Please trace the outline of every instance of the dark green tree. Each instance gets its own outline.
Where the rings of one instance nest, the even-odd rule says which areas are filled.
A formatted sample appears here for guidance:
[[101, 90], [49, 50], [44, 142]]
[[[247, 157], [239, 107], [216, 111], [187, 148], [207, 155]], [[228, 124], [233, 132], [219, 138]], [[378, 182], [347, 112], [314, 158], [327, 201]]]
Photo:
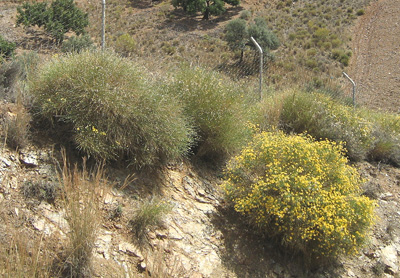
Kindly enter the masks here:
[[48, 7], [48, 3], [35, 3], [31, 4], [26, 2], [21, 6], [17, 8], [18, 13], [17, 16], [17, 25], [32, 26], [44, 27], [45, 31], [57, 41], [57, 43], [61, 43], [64, 38], [64, 34], [70, 31], [74, 32], [78, 35], [85, 33], [85, 27], [87, 27], [89, 23], [88, 18], [88, 14], [83, 12], [75, 5], [73, 0], [56, 0]]
[[16, 44], [12, 42], [10, 42], [5, 39], [0, 35], [0, 63], [4, 58], [8, 58], [12, 56], [16, 47]]
[[226, 11], [225, 6], [225, 2], [233, 6], [237, 6], [239, 4], [239, 0], [172, 0], [173, 7], [182, 7], [185, 12], [189, 14], [194, 14], [200, 11], [203, 15], [203, 18], [207, 20], [209, 19], [210, 15], [219, 15]]
[[256, 18], [253, 23], [248, 26], [246, 21], [243, 19], [234, 19], [228, 23], [225, 29], [225, 40], [227, 41], [228, 45], [232, 51], [241, 50], [241, 55], [240, 62], [243, 58], [243, 53], [246, 46], [255, 47], [253, 43], [250, 41], [250, 37], [254, 38], [262, 48], [265, 53], [267, 53], [271, 50], [275, 50], [279, 47], [280, 43], [276, 35], [271, 31], [269, 29], [266, 22], [263, 18]]
[[264, 18], [258, 17], [260, 18], [255, 18], [254, 23], [249, 26], [248, 31], [249, 37], [253, 37], [262, 48], [263, 50], [264, 51], [268, 52], [270, 50], [276, 50], [280, 45], [280, 43], [276, 35], [270, 30], [269, 29], [267, 24]]
[[230, 49], [234, 51], [239, 50], [241, 51], [241, 56], [240, 61], [242, 61], [243, 57], [244, 50], [249, 39], [246, 20], [242, 19], [234, 19], [227, 24], [226, 28], [225, 39], [227, 42]]

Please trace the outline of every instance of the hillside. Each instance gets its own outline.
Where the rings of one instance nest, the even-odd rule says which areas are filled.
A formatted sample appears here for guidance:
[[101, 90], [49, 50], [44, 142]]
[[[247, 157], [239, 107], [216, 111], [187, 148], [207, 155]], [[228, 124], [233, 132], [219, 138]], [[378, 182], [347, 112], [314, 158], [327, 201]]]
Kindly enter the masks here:
[[[93, 271], [89, 277], [120, 277], [257, 278], [266, 277], [279, 278], [400, 277], [400, 168], [378, 161], [351, 162], [366, 181], [361, 192], [377, 202], [376, 220], [367, 243], [355, 256], [344, 256], [326, 264], [307, 264], [302, 256], [292, 250], [285, 249], [275, 240], [257, 233], [225, 200], [221, 187], [222, 179], [221, 166], [193, 157], [186, 157], [167, 164], [157, 171], [139, 171], [121, 162], [106, 166], [99, 171], [105, 175], [95, 179], [98, 183], [87, 183], [90, 175], [75, 175], [83, 188], [95, 194], [88, 194], [89, 200], [79, 195], [76, 204], [79, 211], [98, 203], [88, 218], [83, 218], [82, 230], [94, 219], [92, 259]], [[340, 72], [347, 71], [358, 83], [357, 104], [377, 110], [398, 112], [400, 72], [396, 70], [399, 54], [400, 31], [393, 19], [400, 17], [400, 2], [395, 0], [361, 1], [326, 1], [327, 6], [314, 1], [245, 1], [238, 7], [229, 7], [227, 13], [207, 21], [201, 20], [201, 15], [187, 17], [181, 10], [176, 10], [167, 2], [122, 1], [110, 0], [108, 8], [107, 45], [127, 57], [144, 66], [154, 80], [172, 74], [181, 61], [223, 71], [232, 79], [246, 82], [249, 91], [257, 87], [257, 76], [252, 73], [252, 51], [247, 49], [248, 64], [237, 70], [237, 54], [231, 52], [223, 38], [224, 27], [231, 18], [238, 18], [243, 10], [249, 10], [254, 15], [270, 14], [269, 24], [283, 44], [274, 54], [276, 61], [266, 67], [266, 94], [288, 87], [304, 87], [312, 83], [314, 89], [320, 89], [314, 82], [326, 84], [326, 88], [339, 88], [346, 95], [351, 90]], [[30, 277], [30, 273], [47, 273], [49, 269], [59, 277], [73, 276], [67, 268], [76, 262], [73, 257], [65, 257], [71, 244], [69, 234], [75, 229], [71, 223], [75, 188], [65, 192], [60, 189], [60, 174], [64, 180], [74, 176], [63, 167], [62, 148], [66, 147], [68, 160], [82, 166], [82, 153], [73, 150], [73, 143], [62, 141], [64, 134], [40, 129], [39, 123], [33, 123], [27, 147], [15, 150], [7, 146], [7, 132], [1, 124], [0, 172], [0, 264], [0, 277], [11, 277], [10, 273], [18, 273], [19, 277]], [[39, 27], [15, 27], [17, 1], [1, 1], [0, 6], [0, 35], [17, 44], [16, 54], [37, 51], [42, 60], [50, 60], [61, 52]], [[89, 36], [99, 45], [100, 4], [87, 0], [78, 0], [78, 4], [90, 13]], [[161, 220], [137, 229], [131, 226], [140, 211], [153, 206], [161, 209]], [[13, 103], [7, 93], [1, 92], [0, 120], [16, 117], [19, 105]], [[330, 54], [336, 48], [346, 53], [352, 52], [348, 67]], [[118, 38], [127, 33], [134, 41], [129, 49], [118, 44]], [[321, 39], [321, 44], [315, 41], [315, 31], [326, 28], [330, 30], [329, 36]], [[89, 159], [86, 164], [88, 169], [97, 169], [95, 159]], [[24, 264], [29, 266], [27, 270], [17, 268]], [[303, 46], [309, 40], [310, 47]]]

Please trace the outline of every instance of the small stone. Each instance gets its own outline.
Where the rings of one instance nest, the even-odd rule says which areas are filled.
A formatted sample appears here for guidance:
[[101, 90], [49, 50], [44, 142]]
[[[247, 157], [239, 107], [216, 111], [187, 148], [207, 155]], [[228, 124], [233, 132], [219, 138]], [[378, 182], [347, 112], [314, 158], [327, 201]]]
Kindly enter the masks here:
[[3, 164], [7, 167], [10, 167], [12, 163], [12, 162], [5, 158], [2, 158], [2, 160]]
[[114, 223], [114, 227], [117, 229], [122, 229], [123, 227], [123, 225], [121, 224], [116, 223], [115, 225]]
[[161, 239], [166, 239], [168, 238], [167, 234], [157, 230], [155, 232], [156, 238]]
[[113, 201], [113, 197], [112, 195], [107, 193], [104, 198], [104, 204], [111, 204]]
[[198, 189], [198, 194], [202, 197], [204, 197], [206, 194], [206, 192], [202, 189]]
[[44, 233], [44, 234], [49, 235], [53, 232], [52, 231], [50, 228], [50, 225], [47, 223], [45, 219], [41, 218], [39, 219], [38, 219], [34, 222], [32, 224], [36, 230], [37, 230]]
[[356, 276], [355, 275], [353, 271], [349, 269], [347, 272], [348, 276], [352, 277]]
[[379, 197], [380, 199], [385, 200], [386, 200], [386, 201], [392, 197], [393, 197], [393, 194], [389, 192], [385, 192], [387, 193], [382, 193]]
[[397, 273], [399, 269], [397, 257], [397, 252], [396, 248], [392, 245], [388, 245], [390, 246], [387, 246], [381, 250], [381, 256], [382, 262], [386, 265], [386, 269], [385, 272], [393, 275], [393, 274]]
[[143, 261], [139, 263], [138, 266], [141, 271], [142, 271], [146, 270], [147, 266], [145, 262]]
[[125, 242], [121, 242], [123, 243], [120, 243], [118, 247], [119, 247], [119, 251], [120, 251], [129, 255], [134, 256], [139, 258], [139, 261], [143, 261], [144, 259], [144, 258], [139, 250], [132, 244]]
[[29, 153], [21, 153], [19, 158], [21, 163], [28, 167], [37, 167], [38, 165], [38, 159], [36, 154], [31, 152]]

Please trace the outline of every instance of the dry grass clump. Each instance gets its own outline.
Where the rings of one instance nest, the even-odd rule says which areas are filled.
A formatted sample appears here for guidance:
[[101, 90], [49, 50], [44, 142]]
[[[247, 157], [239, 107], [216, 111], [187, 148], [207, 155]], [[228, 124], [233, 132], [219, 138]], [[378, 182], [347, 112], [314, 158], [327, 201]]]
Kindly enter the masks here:
[[29, 131], [31, 119], [31, 115], [24, 106], [20, 103], [8, 107], [13, 107], [12, 111], [5, 112], [2, 116], [1, 123], [4, 137], [4, 141], [10, 148], [15, 149], [22, 149], [28, 144], [29, 140]]
[[51, 263], [50, 254], [47, 250], [42, 239], [34, 239], [27, 236], [24, 231], [19, 230], [17, 233], [16, 229], [10, 237], [3, 236], [2, 240], [0, 242], [0, 276], [5, 278], [26, 277], [48, 278], [53, 277], [51, 270]]
[[85, 161], [83, 164], [83, 170], [79, 171], [76, 164], [71, 170], [67, 163], [64, 153], [64, 164], [61, 175], [61, 185], [62, 189], [61, 200], [62, 205], [65, 211], [67, 221], [70, 229], [67, 235], [68, 239], [68, 243], [62, 255], [62, 259], [59, 263], [62, 274], [67, 277], [90, 277], [91, 273], [91, 263], [92, 251], [96, 237], [97, 229], [100, 223], [100, 206], [101, 202], [100, 198], [102, 190], [107, 188], [106, 180], [104, 178], [104, 169], [100, 165], [94, 172], [87, 172]]

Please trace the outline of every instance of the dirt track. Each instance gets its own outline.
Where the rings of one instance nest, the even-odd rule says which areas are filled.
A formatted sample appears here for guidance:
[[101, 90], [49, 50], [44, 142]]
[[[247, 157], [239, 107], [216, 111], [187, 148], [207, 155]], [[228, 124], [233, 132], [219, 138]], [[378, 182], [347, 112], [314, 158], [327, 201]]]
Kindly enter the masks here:
[[378, 0], [371, 5], [366, 11], [365, 15], [361, 17], [356, 27], [353, 42], [353, 48], [354, 56], [351, 65], [350, 72], [358, 85], [357, 92], [357, 102], [368, 106], [372, 108], [395, 112], [400, 112], [400, 0]]

